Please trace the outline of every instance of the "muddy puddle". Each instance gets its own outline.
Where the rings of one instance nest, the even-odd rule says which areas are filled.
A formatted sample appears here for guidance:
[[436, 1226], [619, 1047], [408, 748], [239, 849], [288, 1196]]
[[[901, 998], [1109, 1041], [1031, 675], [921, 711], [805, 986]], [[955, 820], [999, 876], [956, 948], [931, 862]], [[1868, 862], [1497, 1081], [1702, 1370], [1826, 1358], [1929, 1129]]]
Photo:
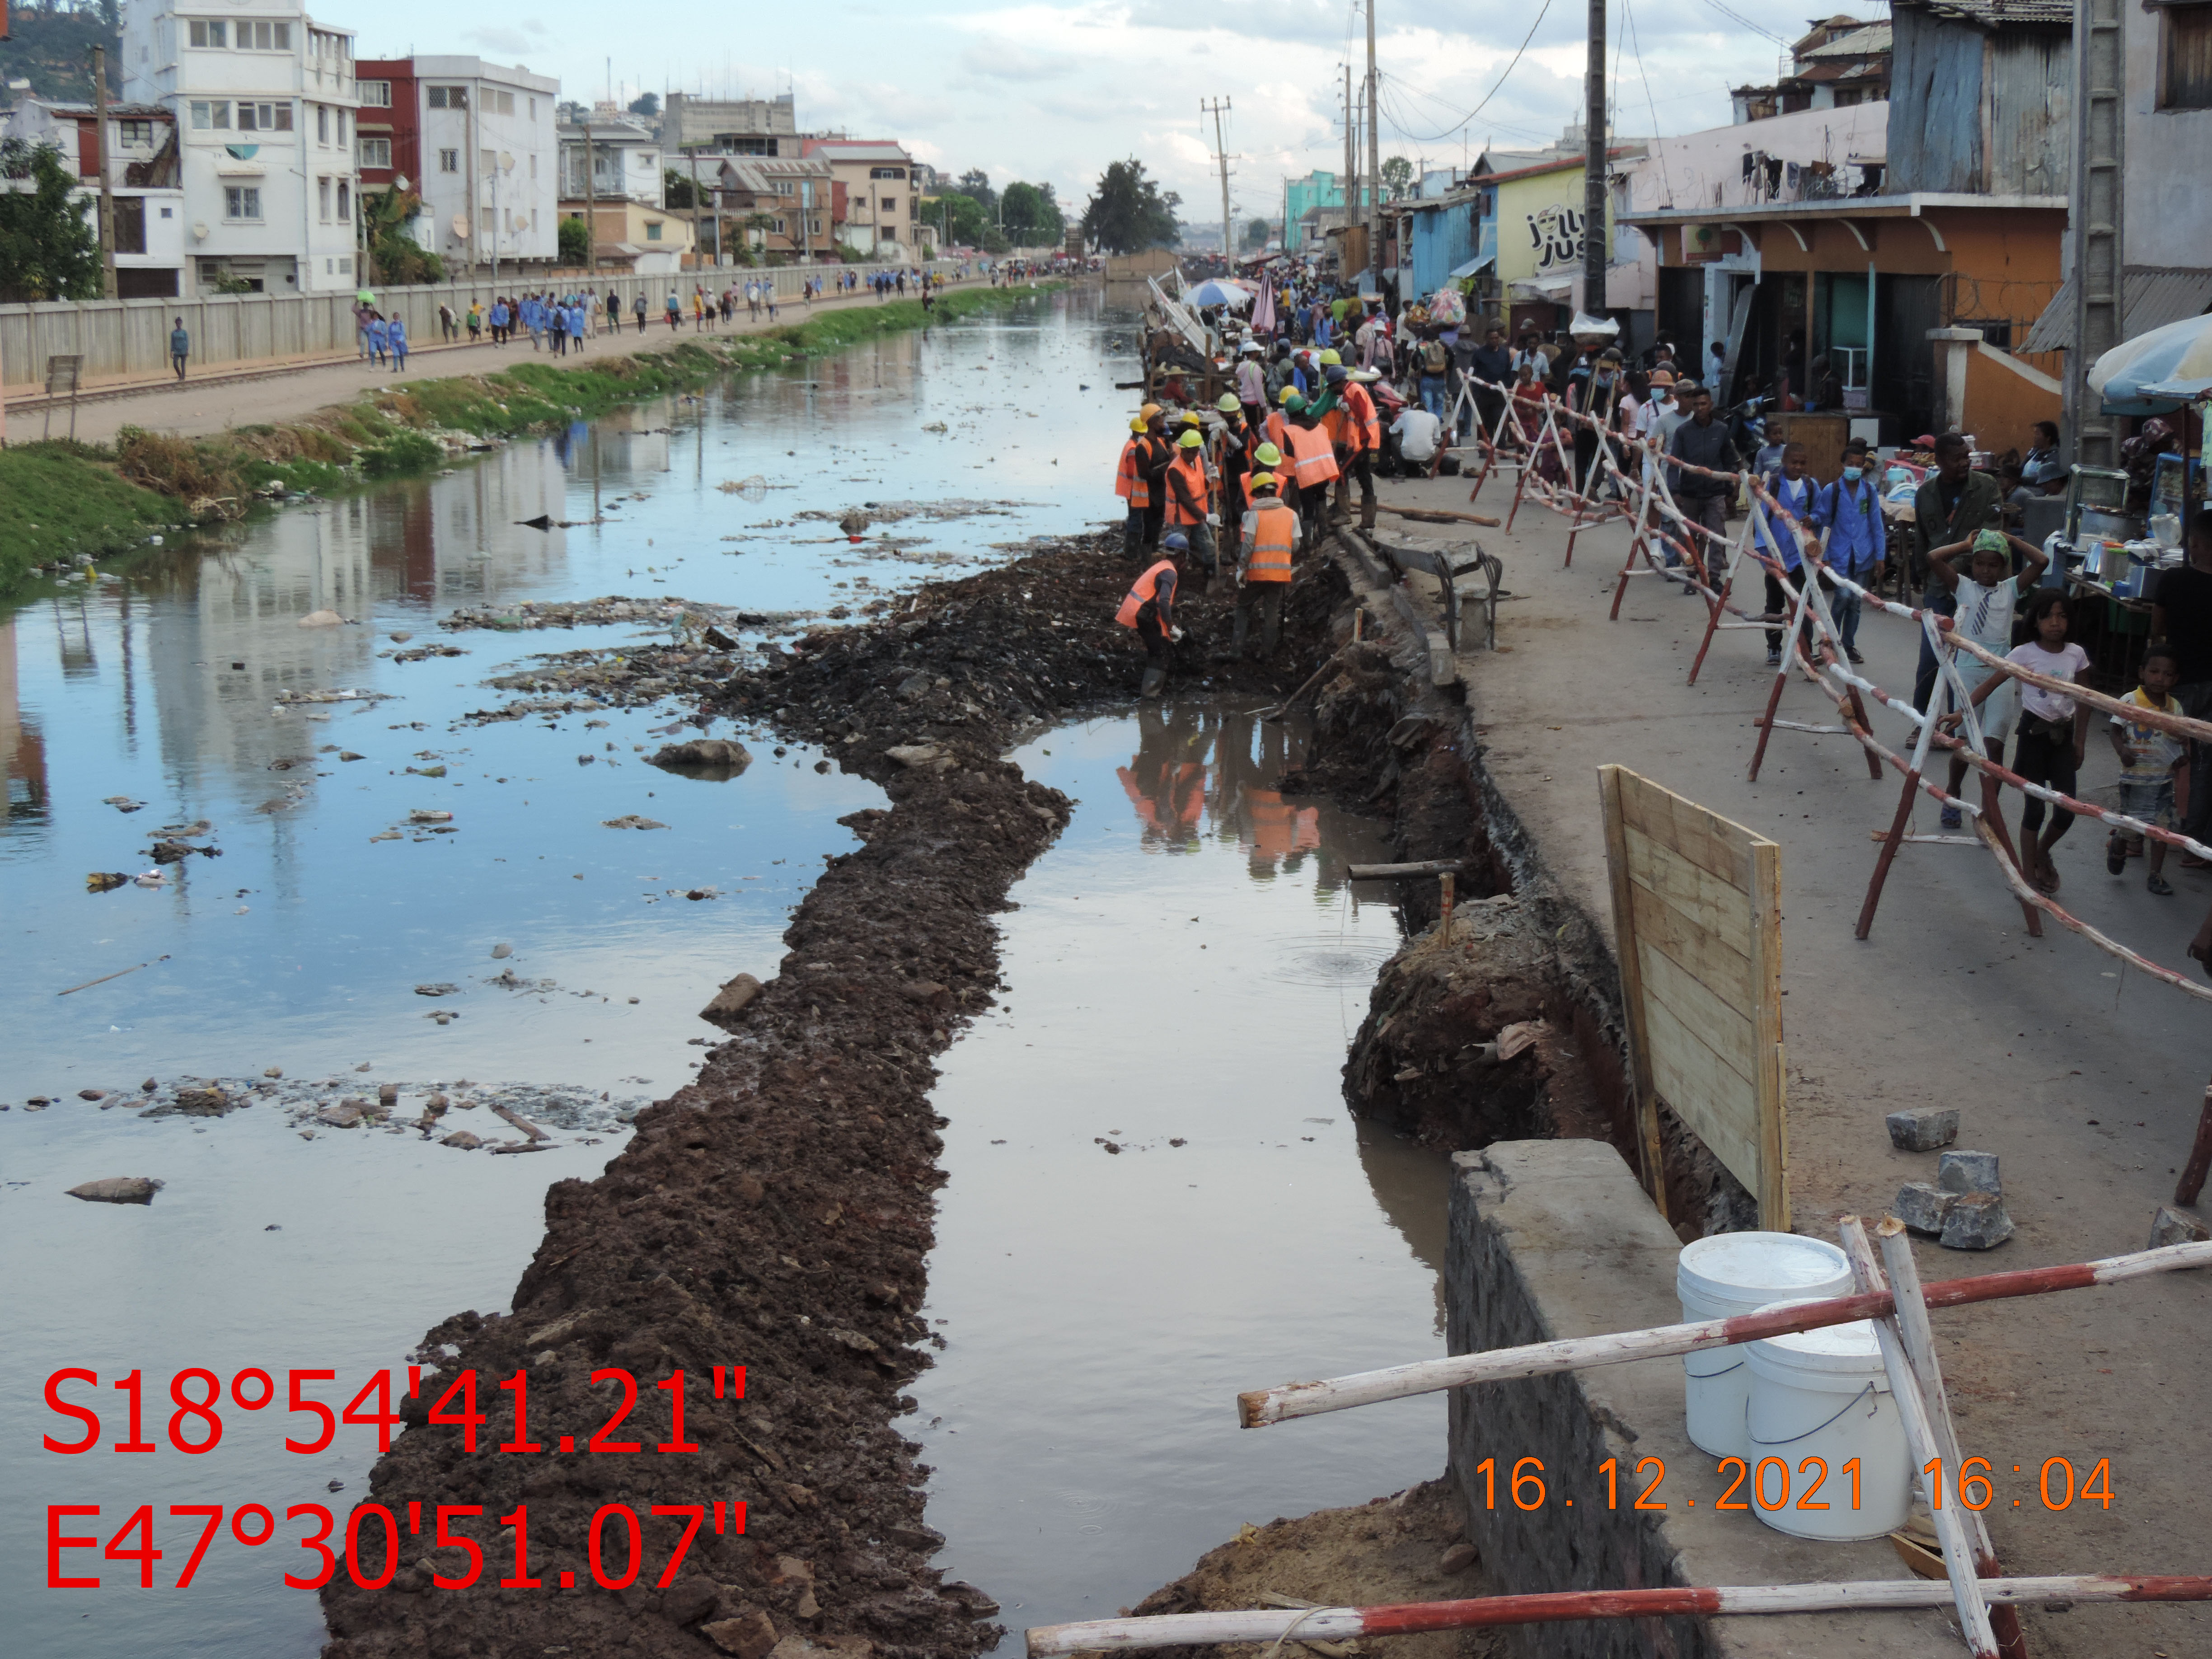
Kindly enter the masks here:
[[[282, 1586], [297, 1549], [212, 1547], [188, 1592], [169, 1589], [198, 1532], [169, 1503], [350, 1503], [375, 1455], [371, 1430], [343, 1426], [326, 1454], [287, 1454], [281, 1410], [245, 1418], [210, 1454], [59, 1457], [40, 1449], [45, 1378], [63, 1366], [147, 1376], [149, 1415], [182, 1367], [334, 1370], [342, 1380], [403, 1364], [429, 1325], [461, 1308], [501, 1309], [540, 1237], [546, 1186], [597, 1174], [626, 1136], [629, 1112], [682, 1085], [714, 1032], [696, 1015], [724, 978], [775, 971], [789, 915], [828, 855], [859, 844], [837, 819], [884, 799], [816, 750], [743, 733], [753, 760], [736, 776], [678, 776], [644, 763], [696, 704], [684, 679], [483, 724], [469, 717], [520, 695], [488, 684], [555, 653], [642, 653], [687, 636], [655, 607], [672, 599], [773, 622], [744, 637], [889, 600], [903, 585], [1007, 557], [995, 544], [1082, 528], [1109, 510], [1117, 405], [1096, 295], [1055, 295], [1007, 314], [885, 339], [498, 451], [476, 465], [336, 502], [295, 506], [216, 541], [167, 549], [122, 575], [38, 587], [0, 615], [0, 919], [8, 938], [9, 1035], [0, 1070], [0, 1254], [10, 1264], [8, 1334], [0, 1374], [0, 1601], [25, 1652], [295, 1656], [315, 1650], [322, 1626], [313, 1593]], [[106, 1594], [42, 1588], [46, 1504], [101, 1504], [104, 1540], [137, 1504], [156, 1506], [155, 1588], [137, 1589], [136, 1564], [100, 1561]], [[605, 625], [447, 629], [453, 612], [573, 608], [611, 593], [642, 601]], [[66, 1188], [120, 1175], [166, 1182], [149, 1206], [80, 1202]], [[138, 1114], [213, 1085], [248, 1103], [222, 1115]], [[541, 1125], [546, 1150], [497, 1157], [490, 1146], [524, 1139], [494, 1104]], [[872, 501], [892, 506], [856, 544], [838, 521]], [[431, 1139], [411, 1126], [439, 1092], [453, 1103]], [[389, 1115], [343, 1110], [394, 1085]]]
[[1001, 920], [1005, 1001], [946, 1054], [935, 1103], [950, 1123], [927, 1318], [945, 1346], [913, 1389], [921, 1410], [902, 1424], [933, 1468], [928, 1520], [950, 1540], [938, 1563], [1000, 1599], [1012, 1653], [1025, 1626], [1109, 1614], [1176, 1577], [1242, 1524], [1367, 1498], [1437, 1473], [1445, 1419], [1441, 1397], [1254, 1433], [1236, 1427], [1235, 1394], [1267, 1382], [1338, 1373], [1437, 1349], [1445, 1175], [1443, 1161], [1352, 1123], [1343, 1107], [1339, 1075], [1378, 966], [1398, 944], [1397, 918], [1374, 888], [1355, 904], [1345, 865], [1386, 856], [1376, 826], [1312, 799], [1285, 800], [1269, 787], [1299, 750], [1296, 734], [1211, 706], [1188, 705], [1057, 729], [1016, 751], [1024, 772], [1079, 799], [1071, 827], [1012, 890], [1019, 908]]

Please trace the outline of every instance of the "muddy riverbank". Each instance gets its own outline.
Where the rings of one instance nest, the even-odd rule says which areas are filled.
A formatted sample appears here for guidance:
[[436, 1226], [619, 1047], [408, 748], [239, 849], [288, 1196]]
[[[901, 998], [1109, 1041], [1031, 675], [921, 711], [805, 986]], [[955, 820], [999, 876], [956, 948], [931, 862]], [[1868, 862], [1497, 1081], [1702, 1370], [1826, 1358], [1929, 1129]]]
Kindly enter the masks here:
[[[705, 1640], [753, 1658], [788, 1636], [891, 1656], [970, 1653], [994, 1638], [988, 1590], [939, 1582], [922, 1512], [925, 1468], [890, 1425], [927, 1355], [916, 1349], [939, 1150], [932, 1061], [994, 997], [999, 967], [993, 919], [1012, 881], [1067, 822], [1068, 802], [999, 758], [1015, 737], [1043, 717], [1133, 691], [1140, 659], [1110, 615], [1129, 574], [1109, 535], [1073, 540], [965, 580], [923, 587], [898, 613], [816, 634], [732, 679], [709, 708], [829, 748], [845, 769], [881, 784], [891, 805], [853, 816], [863, 848], [833, 859], [798, 909], [778, 972], [726, 1018], [733, 1032], [691, 1085], [639, 1115], [636, 1137], [598, 1182], [563, 1182], [547, 1194], [547, 1233], [505, 1316], [456, 1316], [429, 1334], [448, 1351], [441, 1373], [529, 1374], [533, 1412], [566, 1426], [605, 1418], [592, 1371], [617, 1366], [642, 1377], [747, 1365], [743, 1403], [690, 1393], [685, 1423], [698, 1454], [555, 1455], [520, 1462], [465, 1453], [457, 1428], [428, 1423], [422, 1402], [370, 1483], [376, 1502], [483, 1504], [486, 1518], [465, 1524], [501, 1560], [515, 1548], [490, 1518], [527, 1504], [531, 1576], [576, 1589], [438, 1590], [428, 1583], [438, 1556], [404, 1549], [394, 1594], [336, 1582], [324, 1592], [335, 1659], [452, 1650], [522, 1654], [565, 1642], [651, 1654], [698, 1654]], [[665, 1589], [590, 1589], [587, 1532], [599, 1504], [647, 1496], [662, 1505], [748, 1498], [746, 1534], [702, 1535]], [[1296, 586], [1280, 668], [1208, 662], [1227, 635], [1231, 597], [1218, 588], [1185, 606], [1184, 672], [1260, 702], [1282, 695], [1320, 653], [1344, 590], [1333, 566], [1316, 563]], [[629, 1422], [657, 1441], [670, 1432], [666, 1398], [644, 1396]], [[646, 1520], [646, 1559], [667, 1560], [680, 1524]]]

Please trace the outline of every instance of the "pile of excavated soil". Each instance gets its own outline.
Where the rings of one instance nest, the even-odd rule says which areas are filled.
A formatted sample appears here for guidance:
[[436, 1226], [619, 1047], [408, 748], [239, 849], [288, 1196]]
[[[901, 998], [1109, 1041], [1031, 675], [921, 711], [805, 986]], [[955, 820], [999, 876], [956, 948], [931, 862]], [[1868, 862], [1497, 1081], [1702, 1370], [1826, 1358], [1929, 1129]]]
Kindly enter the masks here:
[[[832, 860], [797, 912], [779, 974], [722, 1019], [733, 1033], [692, 1085], [638, 1115], [636, 1138], [596, 1182], [562, 1181], [547, 1193], [547, 1233], [506, 1315], [458, 1314], [429, 1333], [422, 1354], [437, 1370], [402, 1410], [407, 1427], [372, 1474], [369, 1498], [402, 1517], [398, 1566], [389, 1589], [361, 1589], [342, 1569], [323, 1592], [332, 1659], [467, 1656], [799, 1654], [815, 1647], [883, 1659], [957, 1659], [995, 1638], [988, 1595], [939, 1579], [927, 1560], [942, 1540], [922, 1525], [926, 1468], [890, 1425], [911, 1403], [900, 1391], [928, 1362], [921, 1319], [939, 1149], [931, 1060], [992, 998], [999, 970], [993, 921], [1012, 881], [1068, 821], [1069, 802], [997, 757], [1029, 723], [1134, 690], [1142, 656], [1110, 617], [1132, 572], [1102, 538], [1063, 546], [969, 579], [922, 589], [907, 614], [806, 636], [793, 653], [732, 678], [708, 712], [761, 719], [787, 735], [838, 744], [845, 767], [881, 782], [892, 805], [848, 819], [865, 846]], [[1277, 696], [1308, 672], [1342, 578], [1320, 562], [1296, 585], [1279, 670], [1208, 663], [1208, 648], [1226, 640], [1233, 590], [1188, 597], [1182, 662], [1220, 689]], [[648, 1570], [625, 1589], [599, 1588], [589, 1558], [595, 1514], [616, 1504], [636, 1511]], [[437, 1589], [432, 1573], [456, 1576], [465, 1550], [429, 1548], [435, 1505], [481, 1505], [452, 1528], [482, 1546], [489, 1566], [472, 1588]], [[488, 1422], [472, 1454], [458, 1424], [427, 1420], [447, 1381], [469, 1368]], [[547, 1450], [506, 1455], [514, 1398], [497, 1388], [519, 1372], [527, 1378], [531, 1433]], [[647, 1450], [580, 1451], [623, 1402], [620, 1379], [591, 1380], [605, 1369], [637, 1379], [636, 1405], [608, 1437]], [[703, 1504], [708, 1518], [670, 1583], [660, 1584], [684, 1523], [649, 1507]], [[628, 1525], [617, 1515], [600, 1526], [601, 1569], [618, 1578], [628, 1557]], [[650, 1450], [672, 1439], [672, 1395], [653, 1385], [685, 1373], [684, 1434], [698, 1450]], [[544, 1588], [500, 1588], [514, 1572], [517, 1506], [526, 1506], [529, 1572]], [[381, 1524], [359, 1528], [361, 1576], [374, 1580], [386, 1564]], [[714, 1366], [747, 1367], [744, 1401], [713, 1396]], [[745, 1534], [711, 1531], [715, 1504], [750, 1504]], [[419, 1502], [422, 1534], [403, 1524]]]
[[[1489, 1592], [1472, 1546], [1465, 1545], [1458, 1495], [1448, 1480], [1437, 1480], [1364, 1504], [1245, 1528], [1237, 1538], [1206, 1553], [1193, 1571], [1149, 1596], [1128, 1613], [1142, 1616], [1311, 1604], [1327, 1607], [1385, 1605], [1468, 1598]], [[1379, 1642], [1301, 1644], [1294, 1633], [1282, 1649], [1290, 1655], [1318, 1651], [1329, 1656], [1371, 1652], [1395, 1659], [1491, 1659], [1503, 1651], [1502, 1637], [1494, 1631], [1444, 1631], [1393, 1638]], [[1273, 1644], [1159, 1649], [1163, 1659], [1258, 1659]]]

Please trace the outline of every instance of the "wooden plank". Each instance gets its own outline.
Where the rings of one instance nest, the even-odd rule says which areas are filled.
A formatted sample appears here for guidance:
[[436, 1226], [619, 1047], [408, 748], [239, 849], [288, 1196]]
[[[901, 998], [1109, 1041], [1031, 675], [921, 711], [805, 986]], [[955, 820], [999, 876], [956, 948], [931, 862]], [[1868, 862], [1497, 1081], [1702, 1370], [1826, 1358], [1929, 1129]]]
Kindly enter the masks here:
[[1751, 958], [1729, 948], [1710, 933], [1692, 927], [1683, 915], [1648, 890], [1630, 883], [1638, 939], [1646, 946], [1659, 948], [1735, 1012], [1749, 1019], [1756, 1005], [1756, 992]]
[[1624, 818], [1629, 824], [1670, 848], [1729, 887], [1742, 890], [1747, 888], [1751, 875], [1746, 849], [1757, 840], [1747, 832], [1668, 790], [1638, 779], [1639, 788], [1624, 791]]
[[1647, 1000], [1645, 1019], [1651, 1036], [1653, 1073], [1660, 1095], [1725, 1167], [1755, 1194], [1760, 1187], [1759, 1143], [1753, 1088], [1671, 1011], [1656, 1000]]
[[1619, 765], [1599, 767], [1602, 817], [1607, 845], [1607, 860], [1636, 1102], [1644, 1185], [1662, 1218], [1668, 1215], [1656, 1089], [1651, 1062], [1650, 1038], [1644, 1015], [1645, 1000], [1641, 982], [1636, 890], [1631, 879], [1622, 808], [1623, 785], [1642, 781]]
[[1785, 1066], [1781, 1011], [1780, 848], [1776, 843], [1761, 840], [1750, 848], [1753, 867], [1751, 948], [1758, 997], [1756, 1010], [1759, 1060], [1756, 1104], [1761, 1180], [1751, 1188], [1760, 1206], [1761, 1225], [1766, 1231], [1790, 1231]]
[[1682, 914], [1689, 927], [1715, 935], [1722, 944], [1749, 958], [1753, 956], [1749, 908], [1744, 890], [1729, 885], [1628, 823], [1623, 823], [1630, 879]]
[[1643, 941], [1642, 976], [1646, 997], [1665, 1007], [1684, 1028], [1696, 1034], [1705, 1048], [1719, 1057], [1741, 1080], [1743, 1100], [1754, 1103], [1759, 1066], [1755, 1018], [1731, 1008], [1669, 957]]

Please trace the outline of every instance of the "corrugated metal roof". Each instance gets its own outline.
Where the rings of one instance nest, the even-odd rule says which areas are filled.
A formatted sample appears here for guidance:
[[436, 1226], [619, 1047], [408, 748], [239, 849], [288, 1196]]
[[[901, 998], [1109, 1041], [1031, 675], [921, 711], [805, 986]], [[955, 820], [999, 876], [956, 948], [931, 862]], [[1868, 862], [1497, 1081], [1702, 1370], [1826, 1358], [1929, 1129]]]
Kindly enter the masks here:
[[1889, 52], [1893, 46], [1893, 31], [1890, 24], [1883, 22], [1856, 30], [1834, 39], [1823, 45], [1796, 54], [1802, 58], [1872, 56]]
[[[2212, 270], [2149, 268], [2126, 271], [2124, 279], [2124, 309], [2121, 331], [2123, 338], [2131, 338], [2154, 329], [2212, 310]], [[2075, 281], [2069, 277], [2031, 329], [2020, 349], [2030, 353], [2071, 349], [2074, 340]]]
[[2075, 10], [2071, 0], [1893, 0], [1893, 4], [1925, 10], [1939, 16], [1966, 20], [1995, 27], [2008, 24], [2072, 25]]

